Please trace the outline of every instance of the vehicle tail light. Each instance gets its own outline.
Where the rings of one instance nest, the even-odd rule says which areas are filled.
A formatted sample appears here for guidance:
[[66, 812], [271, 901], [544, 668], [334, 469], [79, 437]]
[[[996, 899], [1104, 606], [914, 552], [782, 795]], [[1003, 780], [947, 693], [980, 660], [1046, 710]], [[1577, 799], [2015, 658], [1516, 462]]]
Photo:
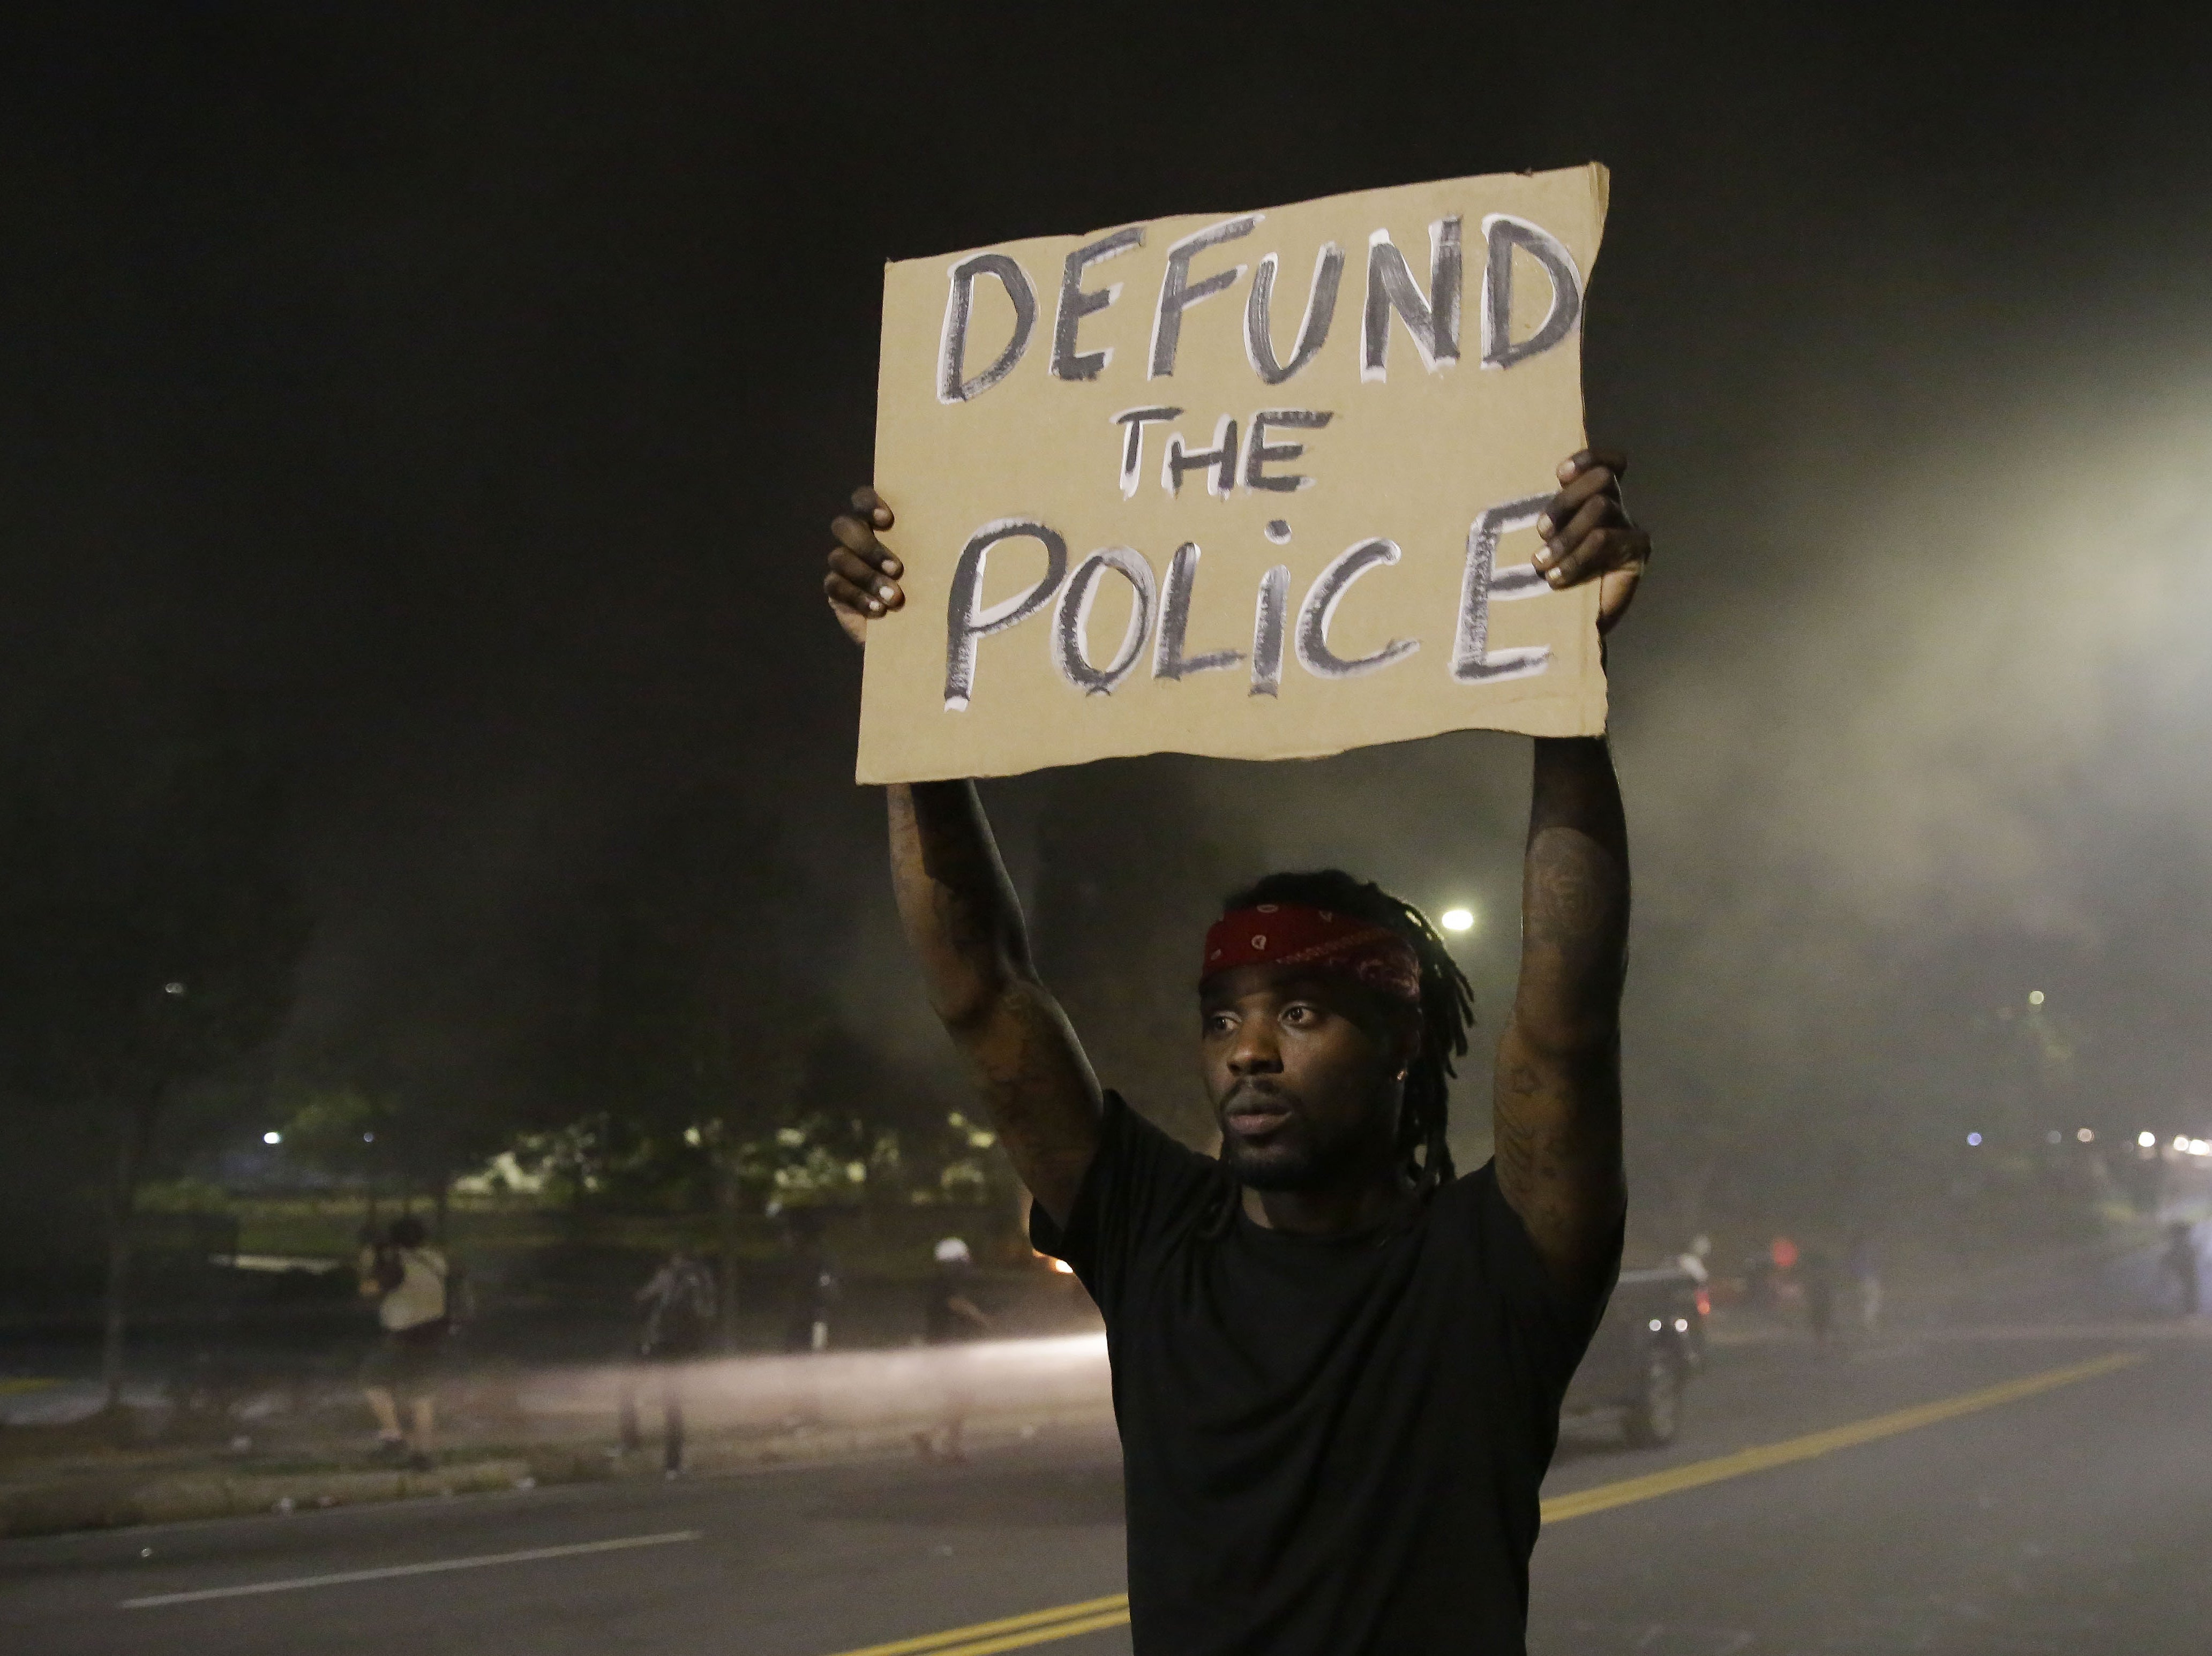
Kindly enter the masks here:
[[1695, 1300], [1696, 1308], [1701, 1319], [1710, 1316], [1711, 1311], [1711, 1296], [1707, 1289], [1702, 1286], [1696, 1290]]

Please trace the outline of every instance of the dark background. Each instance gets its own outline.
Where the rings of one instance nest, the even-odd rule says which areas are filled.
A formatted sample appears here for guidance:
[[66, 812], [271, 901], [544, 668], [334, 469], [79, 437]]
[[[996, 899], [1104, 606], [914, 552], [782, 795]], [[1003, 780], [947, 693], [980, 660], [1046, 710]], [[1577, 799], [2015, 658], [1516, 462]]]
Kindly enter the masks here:
[[[869, 469], [880, 263], [1004, 239], [1479, 172], [1606, 161], [1613, 208], [1590, 292], [1585, 357], [1592, 431], [1633, 454], [1629, 500], [1657, 542], [1655, 574], [1613, 652], [1617, 745], [1635, 836], [1639, 909], [1626, 1049], [1639, 1224], [1655, 1246], [1729, 1215], [1852, 1228], [1954, 1186], [1967, 1128], [2040, 1144], [2047, 1131], [2210, 1131], [2205, 624], [2212, 165], [2205, 25], [2183, 11], [1807, 8], [1152, 9], [189, 6], [11, 11], [0, 57], [0, 748], [15, 773], [94, 820], [163, 745], [215, 729], [281, 762], [283, 857], [315, 926], [291, 1011], [256, 1064], [264, 1086], [365, 1046], [427, 1052], [455, 1092], [556, 1101], [602, 955], [605, 892], [703, 797], [782, 941], [858, 1042], [921, 1074], [948, 1063], [896, 940], [874, 800], [849, 783], [859, 674], [817, 597], [824, 521]], [[1466, 955], [1493, 1034], [1510, 986], [1525, 743], [1473, 735], [1278, 767], [1155, 759], [1024, 779], [988, 790], [1055, 973], [1114, 1080], [1188, 1126], [1181, 1000], [1208, 901], [1263, 866], [1341, 861], [1433, 907], [1468, 900], [1483, 917]], [[14, 1104], [6, 1177], [21, 1200], [68, 1118]], [[1460, 1099], [1462, 1162], [1483, 1152], [1483, 1059]]]

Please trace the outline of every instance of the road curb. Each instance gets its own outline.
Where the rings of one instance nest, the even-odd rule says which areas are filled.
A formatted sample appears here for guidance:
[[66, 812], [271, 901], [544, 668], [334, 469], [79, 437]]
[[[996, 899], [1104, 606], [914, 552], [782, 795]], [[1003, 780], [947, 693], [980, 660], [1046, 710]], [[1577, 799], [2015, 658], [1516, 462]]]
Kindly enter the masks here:
[[11, 1538], [419, 1497], [482, 1492], [507, 1487], [534, 1475], [531, 1459], [503, 1457], [445, 1465], [430, 1471], [316, 1470], [276, 1474], [193, 1473], [149, 1477], [129, 1473], [98, 1473], [0, 1493], [0, 1536]]
[[[130, 1472], [97, 1472], [0, 1491], [0, 1538], [11, 1538], [272, 1513], [307, 1512], [343, 1506], [501, 1491], [559, 1483], [659, 1477], [661, 1466], [656, 1452], [616, 1454], [602, 1447], [560, 1446], [446, 1462], [428, 1471], [333, 1467], [277, 1473], [193, 1473], [151, 1476]], [[799, 1427], [758, 1437], [696, 1442], [687, 1459], [688, 1474], [721, 1477], [809, 1464], [915, 1453], [914, 1434], [930, 1422], [920, 1420], [867, 1427]], [[981, 1450], [1028, 1439], [1047, 1429], [1111, 1425], [1110, 1412], [1058, 1411], [994, 1416], [970, 1422], [968, 1436]]]

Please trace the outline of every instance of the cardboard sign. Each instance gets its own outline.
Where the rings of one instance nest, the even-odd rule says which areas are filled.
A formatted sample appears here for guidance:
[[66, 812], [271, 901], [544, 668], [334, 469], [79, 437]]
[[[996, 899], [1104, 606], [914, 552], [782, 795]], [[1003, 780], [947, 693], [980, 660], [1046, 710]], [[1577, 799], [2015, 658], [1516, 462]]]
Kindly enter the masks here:
[[1376, 190], [1266, 210], [1170, 218], [886, 267], [875, 483], [898, 518], [884, 539], [905, 563], [906, 608], [869, 626], [857, 777], [871, 783], [987, 775], [1162, 750], [1254, 759], [1307, 757], [1472, 726], [1561, 736], [1601, 732], [1607, 711], [1590, 586], [1555, 593], [1534, 573], [1533, 519], [1557, 487], [1556, 464], [1583, 446], [1579, 320], [1604, 219], [1607, 174], [1596, 167]]

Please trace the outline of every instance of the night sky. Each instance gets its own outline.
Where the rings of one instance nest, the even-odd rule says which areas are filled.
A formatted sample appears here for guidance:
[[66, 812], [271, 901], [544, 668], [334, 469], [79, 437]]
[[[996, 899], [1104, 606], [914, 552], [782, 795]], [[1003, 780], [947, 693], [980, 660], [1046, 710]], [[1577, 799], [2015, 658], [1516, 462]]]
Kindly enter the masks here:
[[[1278, 7], [1249, 12], [816, 8], [474, 8], [190, 6], [14, 11], [0, 40], [0, 743], [85, 780], [181, 719], [234, 720], [297, 760], [297, 867], [319, 925], [283, 1056], [397, 1024], [445, 1046], [487, 1086], [532, 1071], [588, 975], [588, 895], [673, 798], [706, 778], [748, 798], [805, 876], [791, 889], [856, 1028], [921, 1063], [944, 1058], [895, 939], [875, 800], [850, 785], [858, 666], [819, 605], [823, 524], [869, 468], [881, 262], [1007, 239], [1466, 173], [1606, 161], [1613, 209], [1589, 293], [1585, 359], [1592, 432], [1632, 452], [1629, 505], [1656, 537], [1656, 570], [1613, 651], [1615, 723], [1639, 882], [1626, 1055], [1636, 1157], [1653, 1202], [1718, 1157], [1932, 1155], [1991, 1110], [2064, 1110], [2106, 1131], [2212, 1131], [2208, 496], [2212, 482], [2212, 42], [2201, 13], [2022, 9], [1978, 21], [1931, 7], [1593, 9]], [[1509, 984], [1526, 743], [1473, 735], [1294, 766], [1134, 762], [989, 789], [1026, 880], [1025, 827], [1053, 798], [1127, 810], [1161, 788], [1276, 863], [1341, 860], [1431, 906], [1471, 899], [1486, 919], [1468, 955], [1492, 1031]], [[2042, 1092], [1996, 1098], [1990, 1056], [2020, 1028], [2038, 988]]]

